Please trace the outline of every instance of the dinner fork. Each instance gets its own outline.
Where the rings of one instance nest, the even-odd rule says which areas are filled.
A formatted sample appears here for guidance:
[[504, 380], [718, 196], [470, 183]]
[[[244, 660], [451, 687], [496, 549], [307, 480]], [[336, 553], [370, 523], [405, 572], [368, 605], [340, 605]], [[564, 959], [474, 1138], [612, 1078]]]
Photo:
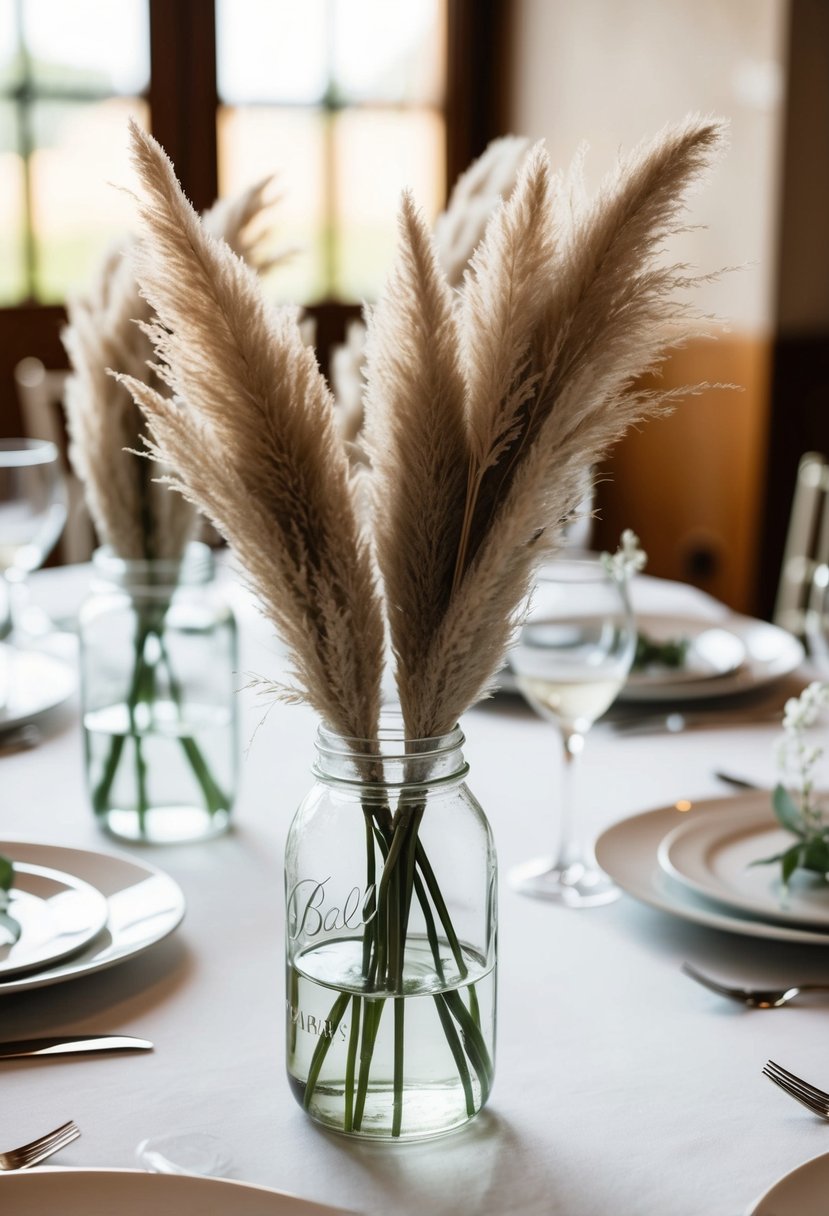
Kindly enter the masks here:
[[685, 974], [713, 992], [749, 1007], [762, 1009], [777, 1008], [787, 1004], [802, 993], [821, 992], [829, 992], [829, 984], [810, 983], [769, 989], [748, 988], [723, 984], [703, 974], [687, 963], [682, 963], [681, 970]]
[[811, 1085], [769, 1059], [761, 1072], [797, 1101], [819, 1117], [825, 1120], [829, 1120], [829, 1094]]
[[31, 1167], [51, 1156], [81, 1136], [80, 1128], [71, 1120], [54, 1130], [23, 1146], [0, 1153], [0, 1171], [13, 1171]]

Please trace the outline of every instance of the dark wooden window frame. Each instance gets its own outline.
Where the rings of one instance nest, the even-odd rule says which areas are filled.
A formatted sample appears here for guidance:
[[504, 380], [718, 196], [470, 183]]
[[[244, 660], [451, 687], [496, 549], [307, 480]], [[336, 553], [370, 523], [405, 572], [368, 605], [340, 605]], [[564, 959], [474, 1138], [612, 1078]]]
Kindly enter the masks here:
[[[202, 0], [149, 0], [150, 18], [151, 79], [149, 97], [152, 130], [170, 156], [189, 199], [198, 210], [209, 206], [216, 197], [217, 188], [215, 19], [213, 5]], [[448, 0], [446, 181], [450, 184], [491, 139], [504, 132], [509, 0]], [[0, 310], [0, 435], [14, 436], [21, 428], [14, 383], [14, 367], [24, 356], [36, 356], [49, 368], [66, 367], [66, 358], [59, 337], [66, 313], [62, 307], [25, 304]], [[348, 321], [359, 314], [359, 306], [324, 300], [308, 309], [316, 320], [318, 352], [324, 368], [332, 345], [342, 340]]]

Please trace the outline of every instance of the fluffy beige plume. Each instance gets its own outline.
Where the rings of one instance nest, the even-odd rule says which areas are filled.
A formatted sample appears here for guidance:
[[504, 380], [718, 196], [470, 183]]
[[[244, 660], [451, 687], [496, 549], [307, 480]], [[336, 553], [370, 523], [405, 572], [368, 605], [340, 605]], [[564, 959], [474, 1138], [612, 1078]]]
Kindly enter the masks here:
[[[632, 423], [669, 405], [673, 394], [646, 394], [636, 385], [692, 322], [675, 291], [689, 283], [685, 268], [660, 263], [658, 255], [666, 236], [677, 226], [685, 195], [723, 143], [720, 124], [691, 118], [625, 158], [594, 200], [580, 203], [569, 183], [553, 183], [545, 154], [538, 148], [527, 161], [512, 197], [492, 218], [464, 285], [457, 359], [464, 370], [469, 456], [466, 496], [453, 521], [443, 521], [454, 561], [448, 598], [445, 581], [418, 587], [419, 600], [446, 606], [439, 622], [420, 618], [404, 603], [397, 604], [395, 652], [421, 656], [417, 669], [397, 670], [402, 707], [410, 734], [443, 733], [481, 695], [499, 666], [537, 563], [556, 546], [562, 525], [582, 494], [584, 470], [594, 464]], [[371, 391], [373, 409], [403, 408], [398, 456], [385, 457], [381, 446], [371, 452], [386, 487], [381, 510], [407, 522], [396, 539], [380, 551], [384, 580], [394, 586], [401, 580], [400, 564], [429, 510], [434, 478], [424, 477], [422, 494], [408, 481], [405, 506], [395, 501], [392, 461], [420, 451], [429, 401], [403, 389], [392, 400], [386, 391]], [[378, 378], [378, 368], [411, 340], [406, 314], [400, 308], [373, 338], [368, 371], [370, 385]], [[434, 393], [455, 392], [446, 352], [431, 362]], [[435, 431], [432, 461], [442, 465], [443, 433]], [[422, 312], [428, 315], [430, 300], [421, 286]], [[434, 578], [443, 577], [447, 565], [432, 564]], [[405, 243], [399, 259], [404, 267], [412, 255]]]
[[380, 302], [369, 318], [368, 361], [372, 371], [368, 389], [367, 411], [376, 503], [374, 534], [378, 560], [384, 576], [388, 618], [397, 665], [399, 689], [404, 707], [417, 700], [419, 685], [417, 674], [432, 638], [447, 610], [457, 547], [456, 523], [466, 497], [468, 450], [464, 412], [464, 387], [459, 360], [458, 332], [453, 294], [440, 269], [428, 228], [409, 196], [405, 195], [400, 219], [401, 255]]
[[298, 689], [334, 731], [372, 739], [377, 731], [384, 643], [382, 614], [369, 553], [359, 531], [349, 487], [347, 460], [335, 429], [332, 400], [311, 349], [304, 347], [293, 310], [274, 310], [264, 302], [256, 276], [223, 244], [212, 239], [180, 191], [169, 159], [153, 139], [132, 123], [132, 156], [147, 199], [139, 208], [146, 235], [138, 250], [135, 272], [159, 320], [151, 332], [172, 399], [133, 377], [124, 380], [147, 416], [152, 454], [175, 471], [170, 482], [209, 516], [236, 551], [265, 610], [291, 649]]
[[507, 199], [513, 190], [519, 171], [531, 145], [528, 138], [511, 135], [493, 140], [483, 152], [456, 181], [446, 208], [436, 219], [434, 229], [438, 258], [452, 287], [460, 287], [467, 266], [484, 234], [490, 215], [503, 199]]
[[[458, 178], [445, 211], [437, 217], [433, 228], [438, 261], [452, 287], [460, 287], [464, 273], [485, 230], [490, 214], [514, 189], [518, 174], [530, 148], [530, 141], [524, 137], [506, 136], [491, 142], [483, 154]], [[338, 423], [354, 466], [365, 464], [367, 457], [360, 436], [364, 422], [365, 325], [359, 320], [349, 326], [346, 342], [333, 351], [331, 363], [331, 381], [337, 405]]]
[[[194, 530], [198, 519], [192, 505], [155, 480], [146, 461], [133, 453], [141, 447], [142, 416], [129, 391], [110, 374], [111, 369], [145, 381], [158, 392], [163, 386], [149, 365], [154, 355], [149, 335], [135, 322], [150, 323], [152, 310], [140, 294], [129, 258], [120, 248], [106, 255], [88, 293], [68, 302], [69, 323], [62, 335], [73, 371], [66, 384], [65, 401], [72, 465], [85, 487], [86, 500], [100, 538], [125, 559], [178, 558]], [[232, 199], [219, 201], [204, 217], [211, 231], [263, 273], [278, 260], [264, 251], [269, 232], [261, 221], [269, 178]]]

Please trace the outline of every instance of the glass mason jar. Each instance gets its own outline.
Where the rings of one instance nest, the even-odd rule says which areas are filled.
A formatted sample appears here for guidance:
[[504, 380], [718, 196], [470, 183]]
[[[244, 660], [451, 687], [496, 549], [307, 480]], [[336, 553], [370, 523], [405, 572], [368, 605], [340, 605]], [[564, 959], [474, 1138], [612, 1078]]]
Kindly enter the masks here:
[[93, 555], [93, 585], [80, 614], [81, 692], [88, 792], [101, 826], [119, 838], [140, 842], [171, 843], [214, 837], [228, 828], [237, 779], [238, 748], [234, 674], [236, 670], [236, 628], [232, 613], [215, 584], [213, 554], [205, 544], [191, 543], [180, 560], [123, 560], [104, 547]]
[[344, 739], [321, 727], [317, 738], [316, 783], [296, 813], [286, 844], [287, 1068], [292, 1091], [311, 1117], [330, 1128], [368, 1138], [422, 1139], [449, 1131], [473, 1117], [487, 1101], [493, 1078], [496, 1002], [497, 879], [495, 849], [486, 816], [464, 782], [468, 769], [462, 753], [463, 736], [459, 728], [440, 738], [407, 740], [400, 729], [382, 729], [377, 740]]

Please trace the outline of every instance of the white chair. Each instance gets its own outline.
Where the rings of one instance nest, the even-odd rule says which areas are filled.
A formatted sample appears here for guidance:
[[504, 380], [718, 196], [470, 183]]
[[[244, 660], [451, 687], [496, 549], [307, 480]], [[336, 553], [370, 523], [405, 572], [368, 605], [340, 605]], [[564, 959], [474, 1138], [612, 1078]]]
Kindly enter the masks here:
[[70, 467], [67, 456], [67, 444], [63, 410], [63, 393], [68, 371], [48, 370], [38, 358], [26, 357], [17, 364], [14, 373], [24, 432], [27, 437], [49, 440], [55, 444], [60, 452], [68, 499], [66, 524], [57, 548], [62, 562], [69, 563], [88, 561], [95, 546], [95, 536], [84, 498], [82, 485]]
[[802, 637], [805, 630], [805, 616], [815, 569], [829, 561], [829, 461], [821, 454], [810, 452], [802, 456], [799, 464], [773, 617], [774, 623]]

